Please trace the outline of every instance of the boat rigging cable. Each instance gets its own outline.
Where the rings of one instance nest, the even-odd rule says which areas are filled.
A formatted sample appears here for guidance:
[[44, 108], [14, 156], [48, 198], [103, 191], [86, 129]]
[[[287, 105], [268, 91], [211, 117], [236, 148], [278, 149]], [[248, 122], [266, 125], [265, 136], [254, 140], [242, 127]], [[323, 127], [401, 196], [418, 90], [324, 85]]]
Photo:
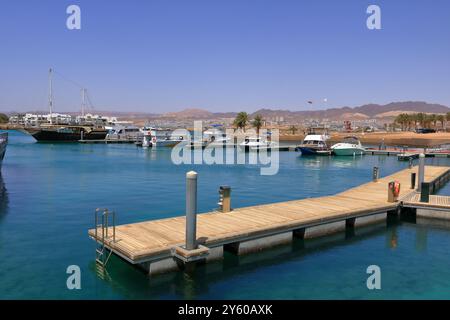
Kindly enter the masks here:
[[88, 109], [92, 110], [93, 111], [96, 109], [93, 104], [91, 100], [91, 98], [88, 91], [85, 86], [65, 76], [61, 73], [52, 68], [52, 72], [57, 75], [63, 80], [75, 86], [81, 90], [84, 90], [84, 92], [87, 102]]

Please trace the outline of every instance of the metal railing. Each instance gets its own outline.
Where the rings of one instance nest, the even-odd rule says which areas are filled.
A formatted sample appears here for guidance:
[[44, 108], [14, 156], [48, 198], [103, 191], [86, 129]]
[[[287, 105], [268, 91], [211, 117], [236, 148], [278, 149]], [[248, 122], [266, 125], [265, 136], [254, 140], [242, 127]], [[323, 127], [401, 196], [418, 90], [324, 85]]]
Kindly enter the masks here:
[[[109, 250], [108, 256], [105, 255], [106, 245], [105, 247], [106, 242], [113, 243], [116, 241], [115, 220], [115, 212], [105, 209], [97, 208], [95, 211], [95, 239], [97, 244], [96, 251], [96, 262], [105, 268], [107, 264], [112, 253], [112, 250]], [[112, 240], [109, 234], [109, 230], [112, 226]], [[99, 237], [99, 228], [101, 228], [101, 237]], [[112, 219], [112, 223], [110, 227], [110, 217]], [[101, 219], [98, 218], [101, 214]], [[102, 222], [99, 225], [99, 220]]]

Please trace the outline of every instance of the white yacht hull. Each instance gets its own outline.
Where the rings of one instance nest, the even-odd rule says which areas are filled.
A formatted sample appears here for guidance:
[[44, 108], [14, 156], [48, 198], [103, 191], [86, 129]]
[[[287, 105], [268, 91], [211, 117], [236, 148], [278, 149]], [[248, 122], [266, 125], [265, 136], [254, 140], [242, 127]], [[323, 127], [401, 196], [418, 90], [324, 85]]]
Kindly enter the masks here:
[[332, 146], [331, 148], [334, 154], [338, 156], [344, 156], [363, 155], [365, 151], [365, 149], [364, 148], [356, 145], [352, 145], [344, 144], [341, 144], [343, 143]]
[[240, 144], [239, 147], [241, 150], [246, 151], [254, 151], [270, 149], [274, 147], [274, 145], [270, 144]]
[[179, 143], [183, 141], [181, 140], [157, 140], [155, 143], [154, 141], [152, 147], [173, 147]]

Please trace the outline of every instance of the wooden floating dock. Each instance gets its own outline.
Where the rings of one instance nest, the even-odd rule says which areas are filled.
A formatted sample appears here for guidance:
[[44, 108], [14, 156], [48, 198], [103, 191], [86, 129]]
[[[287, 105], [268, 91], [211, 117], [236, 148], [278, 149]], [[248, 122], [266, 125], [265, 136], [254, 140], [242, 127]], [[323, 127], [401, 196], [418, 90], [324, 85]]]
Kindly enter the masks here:
[[[364, 154], [369, 155], [396, 156], [399, 161], [406, 161], [413, 160], [419, 158], [420, 152], [412, 150], [411, 152], [407, 152], [403, 149], [369, 149], [371, 148], [365, 150]], [[78, 143], [89, 144], [135, 144], [141, 147], [142, 142], [138, 140], [134, 139], [104, 139], [102, 140], [79, 140]], [[296, 146], [292, 145], [282, 145], [284, 146], [276, 145], [267, 150], [283, 152], [296, 152]], [[450, 151], [445, 151], [443, 152], [426, 152], [424, 153], [426, 157], [437, 157], [450, 158]], [[193, 149], [196, 148], [200, 148], [205, 149], [205, 146], [199, 146], [191, 145], [186, 147]], [[234, 144], [230, 146], [226, 145], [226, 147], [238, 148], [238, 145]]]
[[[413, 193], [402, 200], [403, 206], [408, 207], [420, 208], [431, 209], [441, 209], [446, 211], [450, 210], [450, 197], [448, 196], [434, 195], [430, 195], [429, 201], [425, 203], [420, 201], [420, 193]], [[449, 213], [450, 216], [450, 211]]]
[[[403, 170], [374, 182], [370, 182], [334, 195], [240, 208], [227, 213], [211, 212], [197, 215], [197, 241], [200, 246], [197, 250], [191, 252], [190, 256], [206, 257], [205, 261], [223, 258], [223, 249], [243, 254], [292, 241], [292, 237], [310, 238], [386, 220], [388, 214], [397, 215], [403, 204], [403, 199], [409, 208], [431, 208], [438, 206], [450, 212], [450, 200], [432, 196], [429, 204], [421, 203], [417, 199], [417, 192], [411, 188], [411, 173], [418, 173], [418, 166]], [[112, 237], [113, 231], [109, 226], [109, 235], [103, 241], [101, 237], [101, 229], [97, 229], [97, 238], [95, 229], [89, 230], [89, 236], [113, 253], [129, 262], [144, 268], [150, 275], [180, 268], [179, 254], [184, 254], [182, 247], [185, 241], [186, 220], [184, 216], [122, 225], [115, 227], [115, 241]], [[430, 191], [435, 191], [450, 179], [450, 167], [426, 166], [424, 180], [430, 185]], [[388, 183], [395, 180], [402, 184], [398, 202], [388, 202]]]
[[78, 140], [79, 143], [88, 144], [99, 144], [103, 143], [108, 144], [130, 144], [135, 143], [138, 141], [135, 139], [102, 139], [100, 140]]
[[450, 158], [450, 151], [443, 151], [439, 152], [433, 151], [420, 151], [422, 152], [412, 150], [410, 151], [398, 149], [380, 149], [382, 150], [374, 149], [366, 149], [365, 154], [368, 155], [376, 155], [393, 156], [397, 156], [399, 161], [407, 161], [411, 159], [415, 159], [419, 158], [420, 154], [424, 152], [425, 156], [430, 158], [437, 157]]

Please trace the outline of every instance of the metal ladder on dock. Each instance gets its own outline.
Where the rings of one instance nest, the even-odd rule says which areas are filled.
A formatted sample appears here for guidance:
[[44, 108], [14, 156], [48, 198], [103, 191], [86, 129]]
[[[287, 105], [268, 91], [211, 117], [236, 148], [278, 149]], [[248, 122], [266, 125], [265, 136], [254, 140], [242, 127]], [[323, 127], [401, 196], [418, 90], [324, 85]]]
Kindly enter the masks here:
[[[107, 249], [105, 243], [108, 242], [115, 242], [115, 212], [113, 211], [110, 212], [108, 209], [101, 209], [99, 208], [95, 210], [95, 229], [96, 251], [96, 263], [103, 268], [105, 268], [113, 251]], [[112, 225], [110, 226], [109, 222], [110, 216], [112, 219]], [[109, 235], [109, 229], [112, 228], [112, 236]], [[101, 239], [99, 236], [99, 229], [101, 229]], [[101, 221], [101, 223], [98, 222]]]

